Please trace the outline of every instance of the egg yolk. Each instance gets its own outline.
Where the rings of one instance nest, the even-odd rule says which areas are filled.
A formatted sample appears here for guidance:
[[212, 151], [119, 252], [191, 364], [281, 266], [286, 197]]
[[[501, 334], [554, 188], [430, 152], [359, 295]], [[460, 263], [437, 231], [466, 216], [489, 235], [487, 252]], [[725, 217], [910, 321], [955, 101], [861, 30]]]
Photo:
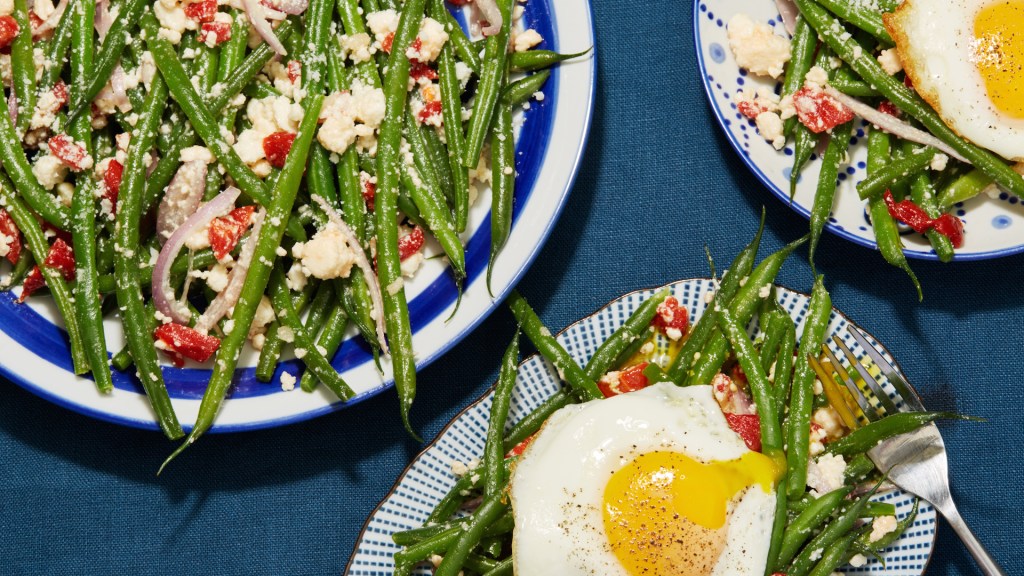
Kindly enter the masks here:
[[760, 453], [748, 452], [741, 459], [704, 464], [678, 452], [651, 452], [640, 456], [613, 474], [605, 488], [603, 514], [605, 532], [614, 553], [631, 576], [669, 574], [684, 576], [702, 576], [710, 574], [725, 546], [729, 502], [747, 488], [758, 484], [768, 494], [784, 469], [780, 463]]
[[973, 59], [985, 83], [989, 98], [999, 111], [1011, 117], [1024, 119], [1024, 85], [1021, 81], [1024, 70], [1024, 1], [1005, 1], [988, 4], [977, 13], [974, 25]]

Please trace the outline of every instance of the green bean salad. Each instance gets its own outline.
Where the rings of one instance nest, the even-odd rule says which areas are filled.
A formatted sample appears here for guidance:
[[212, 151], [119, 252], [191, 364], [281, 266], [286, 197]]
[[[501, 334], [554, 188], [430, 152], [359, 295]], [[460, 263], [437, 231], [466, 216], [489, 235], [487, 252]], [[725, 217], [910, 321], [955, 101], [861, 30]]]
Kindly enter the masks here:
[[[259, 351], [257, 378], [269, 382], [287, 346], [306, 367], [300, 379], [286, 374], [280, 385], [310, 391], [322, 384], [344, 401], [354, 392], [329, 363], [351, 324], [378, 358], [390, 359], [405, 427], [415, 394], [414, 351], [404, 283], [423, 264], [427, 239], [434, 239], [459, 288], [466, 274], [463, 240], [469, 209], [486, 186], [492, 187], [492, 265], [509, 235], [515, 179], [513, 111], [542, 96], [550, 67], [570, 57], [537, 48], [545, 39], [524, 25], [522, 0], [474, 0], [466, 31], [449, 8], [461, 10], [466, 1], [420, 0], [65, 0], [13, 0], [0, 4], [0, 67], [6, 92], [0, 102], [0, 279], [4, 290], [19, 288], [22, 302], [47, 289], [65, 323], [75, 374], [90, 375], [101, 393], [112, 392], [112, 368], [134, 371], [147, 394], [162, 432], [171, 440], [184, 437], [163, 382], [161, 356], [181, 366], [188, 360], [213, 367], [196, 424], [172, 459], [211, 427], [230, 387], [241, 352], [248, 344]], [[109, 359], [103, 320], [119, 315], [127, 346]]]
[[[828, 362], [822, 353], [833, 307], [821, 276], [816, 277], [801, 331], [777, 301], [773, 282], [783, 262], [806, 237], [757, 262], [760, 231], [718, 282], [705, 311], [695, 322], [666, 289], [652, 295], [598, 347], [585, 366], [577, 364], [518, 292], [508, 299], [519, 330], [556, 369], [565, 386], [512, 426], [505, 426], [518, 371], [519, 333], [505, 353], [495, 387], [483, 452], [476, 462], [452, 467], [457, 480], [419, 528], [395, 533], [395, 575], [409, 574], [426, 564], [438, 575], [509, 575], [515, 573], [745, 573], [828, 576], [847, 563], [859, 566], [884, 552], [914, 521], [918, 508], [898, 519], [893, 505], [871, 499], [888, 485], [865, 452], [882, 440], [952, 414], [894, 412], [869, 424], [854, 399], [833, 377], [848, 370]], [[669, 446], [708, 434], [715, 443], [714, 429], [689, 429], [677, 438], [674, 425], [704, 411], [687, 402], [702, 396], [720, 413], [744, 457], [724, 463], [706, 451], [693, 466], [696, 478], [702, 466], [720, 466], [731, 471], [715, 477], [715, 489], [681, 491], [661, 482], [672, 467], [656, 466], [650, 471], [661, 480], [636, 479], [623, 483], [631, 490], [657, 484], [658, 490], [610, 502], [617, 476], [647, 457], [664, 458]], [[705, 527], [697, 518], [731, 477], [749, 466], [757, 459], [774, 487], [758, 520], [766, 523], [763, 531], [748, 534], [739, 556], [728, 560], [713, 526]], [[736, 515], [748, 496], [734, 496], [728, 512]], [[632, 444], [631, 456], [620, 458], [616, 442]], [[566, 456], [564, 448], [584, 446], [591, 435], [594, 446]], [[745, 326], [756, 320], [760, 334], [752, 341]], [[632, 399], [632, 411], [612, 412], [610, 406], [627, 407], [621, 399]], [[675, 500], [661, 504], [657, 494], [673, 490]], [[633, 518], [616, 510], [632, 506], [640, 510]], [[698, 557], [704, 562], [692, 571], [682, 570]], [[596, 467], [598, 472], [574, 474], [574, 468]], [[672, 398], [660, 406], [649, 401], [661, 395]], [[590, 412], [604, 415], [569, 425]], [[752, 479], [738, 485], [759, 491]], [[596, 491], [582, 481], [597, 478]], [[687, 482], [690, 476], [676, 476], [671, 482]], [[654, 414], [662, 409], [669, 417], [659, 420]], [[540, 529], [539, 538], [522, 533]], [[664, 522], [656, 515], [668, 508]], [[655, 446], [645, 453], [644, 442]]]
[[[834, 205], [840, 166], [847, 161], [855, 116], [869, 121], [867, 178], [856, 185], [866, 209], [879, 251], [888, 263], [906, 271], [921, 296], [921, 288], [906, 259], [900, 234], [902, 225], [926, 237], [938, 259], [948, 263], [962, 244], [966, 230], [956, 211], [962, 203], [980, 194], [1024, 196], [1022, 172], [1020, 142], [1009, 134], [1020, 113], [1017, 102], [1002, 96], [1003, 85], [1014, 86], [1020, 69], [1010, 62], [1019, 49], [1008, 27], [1017, 16], [998, 13], [1007, 8], [974, 6], [969, 13], [943, 16], [927, 1], [778, 0], [778, 6], [789, 37], [778, 35], [768, 26], [739, 13], [728, 22], [729, 45], [738, 65], [747, 73], [779, 81], [777, 93], [763, 89], [740, 91], [735, 102], [739, 113], [755, 123], [760, 134], [778, 150], [791, 145], [790, 196], [794, 194], [801, 173], [817, 150], [822, 167], [810, 210], [811, 260]], [[942, 32], [922, 33], [923, 23], [953, 19], [964, 30], [943, 23]], [[1006, 57], [986, 59], [982, 53], [955, 53], [986, 48]], [[937, 68], [952, 62], [947, 74]]]

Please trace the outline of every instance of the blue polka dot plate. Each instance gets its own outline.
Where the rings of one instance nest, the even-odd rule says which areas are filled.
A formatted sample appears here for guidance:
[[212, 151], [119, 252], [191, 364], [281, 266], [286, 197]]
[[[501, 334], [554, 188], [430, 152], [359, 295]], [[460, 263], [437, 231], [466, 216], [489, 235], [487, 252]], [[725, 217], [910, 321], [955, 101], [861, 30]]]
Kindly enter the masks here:
[[[452, 471], [453, 463], [465, 463], [480, 459], [483, 451], [493, 393], [492, 389], [454, 418], [433, 442], [411, 462], [366, 522], [344, 573], [348, 576], [390, 576], [394, 570], [393, 555], [399, 550], [390, 537], [396, 532], [421, 526], [431, 511], [457, 480]], [[919, 512], [912, 525], [895, 544], [881, 555], [881, 560], [869, 559], [861, 567], [846, 566], [839, 571], [847, 575], [864, 574], [893, 576], [919, 576], [924, 573], [934, 547], [936, 531], [936, 512], [929, 504], [921, 502]], [[575, 323], [558, 334], [558, 340], [578, 363], [584, 364], [594, 352], [656, 289], [633, 292], [613, 301], [593, 314]], [[509, 416], [509, 427], [537, 407], [560, 388], [561, 382], [554, 367], [537, 355], [521, 362]], [[713, 288], [709, 279], [682, 280], [667, 286], [694, 319], [706, 308], [705, 298]], [[797, 323], [799, 333], [810, 300], [807, 295], [781, 288], [777, 291], [779, 301]], [[833, 310], [828, 331], [841, 337], [859, 358], [867, 354], [848, 333], [846, 327], [853, 322], [837, 310]], [[915, 498], [899, 489], [879, 494], [876, 499], [895, 504], [898, 519], [910, 514]], [[892, 356], [870, 334], [867, 339], [892, 363]], [[884, 379], [879, 383], [887, 393], [895, 398], [895, 389]], [[431, 574], [430, 569], [422, 568], [415, 574], [425, 576]]]
[[[727, 34], [728, 21], [737, 14], [748, 14], [754, 21], [771, 25], [778, 35], [787, 36], [773, 0], [697, 0], [694, 5], [694, 28], [697, 57], [702, 79], [712, 110], [727, 138], [754, 175], [776, 196], [805, 218], [809, 218], [820, 169], [820, 161], [816, 154], [801, 173], [795, 197], [791, 204], [789, 194], [793, 150], [789, 144], [780, 152], [759, 135], [753, 121], [742, 116], [737, 109], [736, 96], [745, 89], [759, 88], [778, 89], [777, 83], [769, 78], [755, 76], [738, 67], [729, 46]], [[985, 194], [955, 207], [954, 212], [965, 224], [965, 244], [956, 251], [955, 261], [990, 259], [1024, 252], [1024, 204], [1015, 197], [1002, 193], [993, 198]], [[857, 118], [848, 158], [841, 166], [835, 204], [825, 229], [843, 238], [872, 249], [877, 248], [864, 204], [856, 194], [855, 185], [865, 177], [867, 123]], [[926, 238], [906, 228], [903, 235], [906, 255], [912, 259], [938, 260]]]

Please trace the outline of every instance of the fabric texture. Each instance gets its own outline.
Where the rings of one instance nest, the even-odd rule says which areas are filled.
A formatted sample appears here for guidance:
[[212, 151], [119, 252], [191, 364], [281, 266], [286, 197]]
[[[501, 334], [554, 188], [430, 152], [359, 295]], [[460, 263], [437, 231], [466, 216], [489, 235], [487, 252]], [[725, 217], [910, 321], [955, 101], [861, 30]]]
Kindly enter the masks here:
[[[206, 437], [158, 478], [154, 472], [171, 447], [160, 435], [99, 422], [50, 404], [6, 381], [0, 384], [0, 573], [15, 575], [130, 574], [303, 575], [338, 574], [345, 565], [365, 519], [421, 447], [403, 432], [393, 390], [344, 411], [297, 425], [250, 433]], [[692, 5], [676, 0], [652, 0], [639, 4], [594, 0], [599, 79], [593, 128], [579, 178], [558, 226], [519, 288], [549, 326], [557, 330], [625, 292], [683, 278], [708, 275], [705, 244], [723, 266], [753, 234], [763, 205], [768, 212], [762, 255], [807, 232], [807, 222], [769, 194], [746, 169], [717, 128], [701, 88], [692, 39]], [[911, 262], [924, 287], [925, 301], [919, 304], [905, 274], [885, 264], [878, 253], [825, 234], [816, 259], [837, 306], [879, 338], [891, 349], [928, 406], [987, 418], [987, 423], [943, 423], [955, 497], [967, 522], [1011, 574], [1024, 572], [1024, 502], [1024, 473], [1020, 445], [1024, 438], [1019, 376], [1024, 370], [1024, 306], [1021, 302], [1022, 256], [977, 263]], [[433, 438], [452, 416], [490, 387], [513, 326], [510, 314], [501, 308], [473, 334], [420, 374], [420, 392], [412, 413], [414, 426], [427, 438]], [[928, 574], [936, 576], [977, 573], [965, 549], [943, 522]], [[807, 291], [813, 282], [804, 250], [787, 262], [778, 280], [784, 286]]]

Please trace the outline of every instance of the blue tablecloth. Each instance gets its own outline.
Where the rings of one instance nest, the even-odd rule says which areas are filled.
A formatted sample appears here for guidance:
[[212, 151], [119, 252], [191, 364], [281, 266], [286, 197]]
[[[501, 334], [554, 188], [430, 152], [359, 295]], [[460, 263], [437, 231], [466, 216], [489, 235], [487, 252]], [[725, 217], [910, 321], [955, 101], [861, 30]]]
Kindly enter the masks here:
[[[245, 575], [338, 574], [345, 565], [364, 520], [420, 447], [402, 431], [393, 391], [345, 411], [286, 428], [208, 438], [157, 479], [153, 472], [170, 447], [161, 436], [96, 421], [59, 408], [5, 381], [0, 397], [0, 574], [190, 574]], [[749, 239], [763, 204], [769, 213], [763, 249], [773, 250], [807, 231], [807, 223], [769, 195], [741, 163], [715, 125], [701, 90], [692, 41], [691, 4], [674, 0], [652, 0], [626, 10], [621, 2], [595, 0], [599, 63], [598, 106], [586, 158], [564, 216], [520, 288], [550, 327], [560, 328], [629, 290], [707, 274], [704, 244], [724, 263]], [[930, 407], [986, 417], [989, 422], [943, 424], [955, 496], [966, 519], [1011, 574], [1024, 572], [1022, 425], [1020, 386], [1024, 351], [1021, 256], [989, 262], [947, 265], [913, 262], [926, 292], [925, 302], [919, 304], [904, 273], [886, 266], [876, 253], [826, 235], [817, 256], [836, 304], [889, 346]], [[491, 383], [513, 323], [503, 308], [445, 357], [420, 373], [421, 392], [413, 412], [413, 423], [428, 439]], [[977, 573], [959, 541], [942, 524], [929, 575]], [[783, 285], [807, 290], [812, 279], [804, 257], [793, 257], [779, 277]]]

